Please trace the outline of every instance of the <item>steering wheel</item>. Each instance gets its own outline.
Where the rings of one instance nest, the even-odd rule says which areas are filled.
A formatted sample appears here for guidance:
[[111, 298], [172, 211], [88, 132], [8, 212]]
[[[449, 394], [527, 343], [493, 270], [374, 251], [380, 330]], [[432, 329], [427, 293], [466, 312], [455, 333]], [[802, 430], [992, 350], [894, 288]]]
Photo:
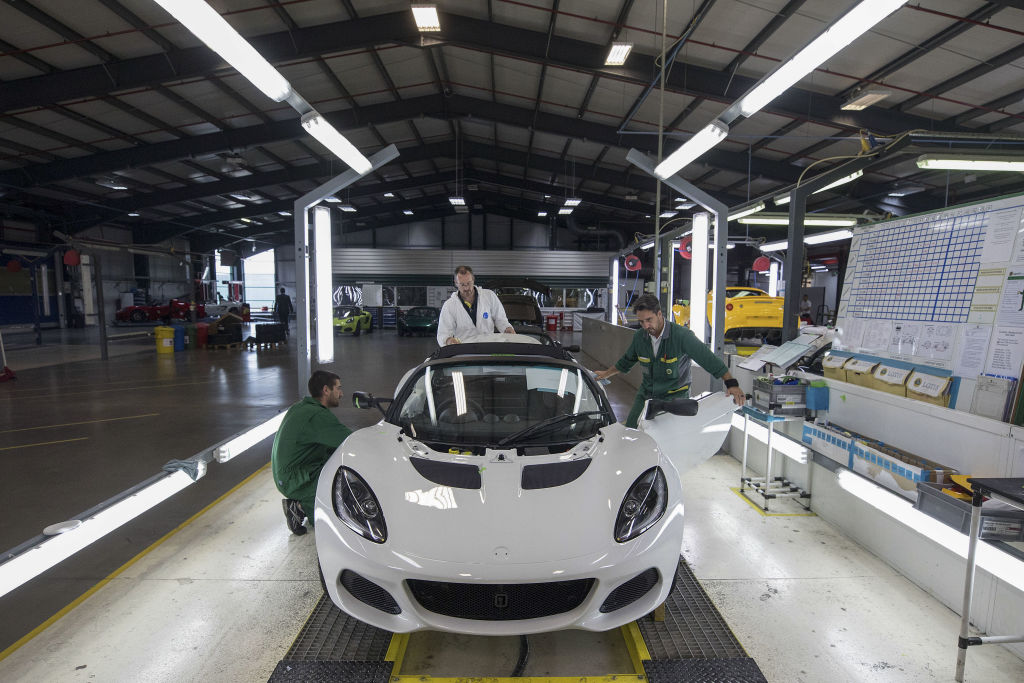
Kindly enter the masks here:
[[485, 418], [485, 412], [481, 406], [477, 402], [470, 399], [466, 399], [466, 412], [459, 416], [456, 411], [456, 403], [455, 399], [449, 399], [438, 406], [438, 420], [443, 422], [454, 423], [463, 423], [481, 421]]

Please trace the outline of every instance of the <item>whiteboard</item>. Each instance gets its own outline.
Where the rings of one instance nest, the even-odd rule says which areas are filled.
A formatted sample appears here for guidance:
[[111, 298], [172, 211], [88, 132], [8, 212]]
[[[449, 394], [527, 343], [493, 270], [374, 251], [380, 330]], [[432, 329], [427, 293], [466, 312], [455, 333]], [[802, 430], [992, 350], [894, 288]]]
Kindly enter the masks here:
[[1024, 239], [1021, 234], [1024, 215], [1024, 195], [1017, 195], [883, 222], [855, 228], [837, 314], [835, 349], [909, 362], [916, 365], [962, 372], [973, 381], [980, 373], [1019, 379], [1024, 358]]

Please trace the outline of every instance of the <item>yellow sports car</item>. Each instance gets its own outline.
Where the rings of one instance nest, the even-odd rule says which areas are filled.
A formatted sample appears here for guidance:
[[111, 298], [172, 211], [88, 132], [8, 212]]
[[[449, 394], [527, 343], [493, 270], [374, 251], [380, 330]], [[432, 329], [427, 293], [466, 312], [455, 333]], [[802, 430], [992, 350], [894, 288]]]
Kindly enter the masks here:
[[[741, 355], [752, 353], [761, 342], [776, 344], [780, 343], [784, 317], [783, 311], [784, 297], [772, 297], [766, 292], [757, 288], [747, 287], [726, 287], [724, 338], [737, 343], [738, 350]], [[673, 304], [674, 322], [688, 326], [690, 309], [687, 304]], [[711, 316], [712, 296], [709, 291], [706, 300], [708, 320]]]
[[366, 311], [357, 306], [341, 306], [334, 308], [333, 321], [334, 332], [336, 335], [346, 333], [350, 333], [358, 337], [362, 331], [373, 332], [373, 323], [370, 311]]

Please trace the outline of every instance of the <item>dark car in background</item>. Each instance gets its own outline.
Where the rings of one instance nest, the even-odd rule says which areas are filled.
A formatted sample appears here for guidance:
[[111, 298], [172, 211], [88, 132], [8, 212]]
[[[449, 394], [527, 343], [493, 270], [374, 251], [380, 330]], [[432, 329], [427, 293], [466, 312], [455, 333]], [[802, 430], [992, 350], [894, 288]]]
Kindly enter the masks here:
[[544, 328], [544, 317], [539, 306], [536, 294], [550, 297], [550, 289], [541, 283], [527, 278], [491, 280], [486, 286], [494, 291], [503, 305], [507, 317], [512, 326], [523, 325], [534, 326]]
[[427, 306], [419, 306], [400, 313], [397, 322], [397, 330], [399, 336], [425, 335], [434, 336], [437, 332], [440, 309], [435, 307]]

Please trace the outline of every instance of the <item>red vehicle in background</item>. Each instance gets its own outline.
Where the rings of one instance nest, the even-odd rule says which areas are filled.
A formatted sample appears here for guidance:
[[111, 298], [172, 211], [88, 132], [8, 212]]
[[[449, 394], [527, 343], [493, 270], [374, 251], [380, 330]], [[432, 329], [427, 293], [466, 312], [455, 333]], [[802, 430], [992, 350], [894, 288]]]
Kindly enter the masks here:
[[[143, 322], [148, 321], [158, 321], [166, 319], [187, 320], [191, 319], [191, 312], [189, 302], [176, 299], [171, 299], [167, 304], [139, 306], [129, 306], [117, 311], [115, 317], [119, 321]], [[201, 304], [196, 304], [196, 318], [202, 318], [206, 317], [205, 305]]]

